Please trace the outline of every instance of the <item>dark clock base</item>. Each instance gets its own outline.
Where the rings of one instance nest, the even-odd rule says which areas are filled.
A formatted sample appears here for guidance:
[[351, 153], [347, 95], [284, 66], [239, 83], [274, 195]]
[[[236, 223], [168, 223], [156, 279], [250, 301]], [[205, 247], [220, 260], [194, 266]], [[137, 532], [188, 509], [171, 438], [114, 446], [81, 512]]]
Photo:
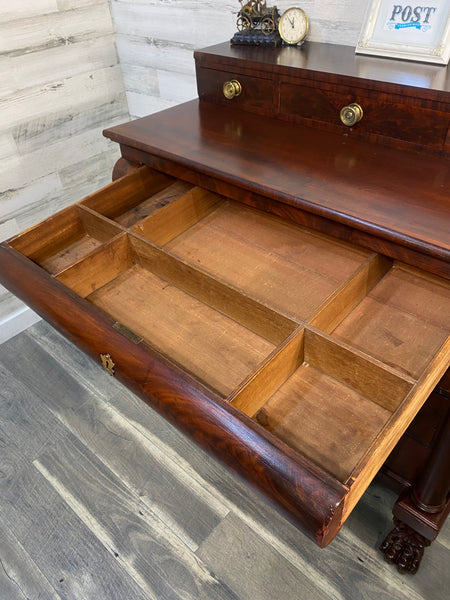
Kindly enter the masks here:
[[267, 46], [276, 47], [281, 45], [282, 41], [280, 36], [278, 32], [269, 35], [265, 35], [259, 30], [248, 31], [244, 33], [236, 32], [230, 42], [233, 45], [242, 45], [263, 46]]

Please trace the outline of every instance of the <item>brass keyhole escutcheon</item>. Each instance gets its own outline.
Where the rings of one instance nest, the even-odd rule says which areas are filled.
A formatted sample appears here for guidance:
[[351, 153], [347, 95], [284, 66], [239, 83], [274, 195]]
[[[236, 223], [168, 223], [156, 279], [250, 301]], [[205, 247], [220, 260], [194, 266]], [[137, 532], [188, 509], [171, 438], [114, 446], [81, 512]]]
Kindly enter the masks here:
[[223, 85], [223, 93], [225, 98], [230, 100], [241, 95], [242, 87], [238, 80], [232, 80], [230, 81], [226, 81]]
[[100, 354], [101, 359], [103, 368], [107, 371], [109, 375], [113, 376], [114, 372], [115, 364], [110, 355], [111, 354]]
[[342, 108], [340, 112], [340, 118], [343, 124], [350, 127], [358, 123], [362, 119], [363, 115], [363, 110], [360, 105], [356, 103], [353, 103], [349, 105]]

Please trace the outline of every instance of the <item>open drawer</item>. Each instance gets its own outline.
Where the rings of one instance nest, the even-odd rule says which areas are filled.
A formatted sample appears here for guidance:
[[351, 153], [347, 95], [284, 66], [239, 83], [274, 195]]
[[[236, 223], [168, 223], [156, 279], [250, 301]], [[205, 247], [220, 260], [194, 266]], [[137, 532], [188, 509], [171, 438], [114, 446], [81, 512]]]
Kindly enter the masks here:
[[450, 285], [447, 281], [220, 196], [145, 167], [125, 177], [1, 245], [0, 262], [1, 282], [99, 361], [160, 412], [257, 487], [322, 547], [329, 543], [450, 364]]

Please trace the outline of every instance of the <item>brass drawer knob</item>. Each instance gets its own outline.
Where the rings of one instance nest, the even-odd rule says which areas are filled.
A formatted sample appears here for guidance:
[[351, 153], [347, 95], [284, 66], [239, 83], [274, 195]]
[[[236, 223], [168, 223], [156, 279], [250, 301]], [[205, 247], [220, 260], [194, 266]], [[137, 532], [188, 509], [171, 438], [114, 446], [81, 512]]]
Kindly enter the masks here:
[[362, 119], [363, 115], [363, 110], [360, 105], [356, 103], [349, 104], [351, 105], [343, 107], [340, 113], [340, 118], [343, 124], [350, 127], [358, 123]]
[[223, 93], [225, 97], [230, 100], [240, 95], [242, 91], [242, 87], [238, 80], [232, 80], [230, 81], [226, 81], [223, 85]]

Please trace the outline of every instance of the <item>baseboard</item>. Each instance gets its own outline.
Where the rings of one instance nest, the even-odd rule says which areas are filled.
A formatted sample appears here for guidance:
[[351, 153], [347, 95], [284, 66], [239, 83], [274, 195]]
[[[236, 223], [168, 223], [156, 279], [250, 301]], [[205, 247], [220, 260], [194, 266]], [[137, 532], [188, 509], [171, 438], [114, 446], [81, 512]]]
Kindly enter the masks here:
[[23, 307], [0, 321], [0, 344], [15, 336], [40, 320], [40, 317], [28, 307]]

